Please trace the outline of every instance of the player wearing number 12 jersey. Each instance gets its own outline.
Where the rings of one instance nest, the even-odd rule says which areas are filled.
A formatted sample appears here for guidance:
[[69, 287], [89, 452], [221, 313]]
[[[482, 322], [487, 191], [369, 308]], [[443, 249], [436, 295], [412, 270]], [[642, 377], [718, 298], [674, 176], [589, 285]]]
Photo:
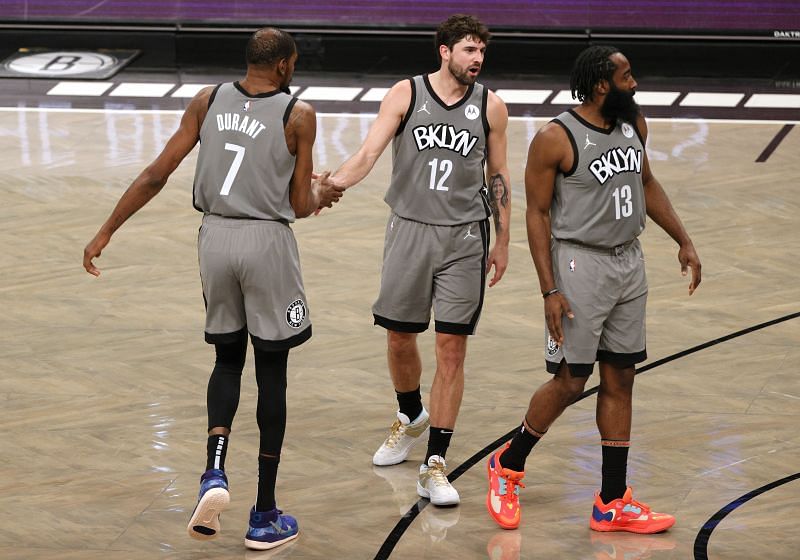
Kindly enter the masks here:
[[[506, 159], [507, 108], [499, 98], [477, 81], [490, 33], [476, 18], [463, 15], [451, 16], [436, 31], [436, 49], [441, 63], [438, 71], [398, 82], [383, 99], [378, 115], [360, 149], [328, 179], [334, 186], [349, 187], [364, 179], [386, 147], [393, 139], [393, 173], [385, 199], [391, 210], [385, 234], [384, 256], [379, 297], [373, 307], [374, 323], [387, 329], [388, 365], [400, 409], [385, 441], [373, 455], [373, 464], [384, 467], [404, 461], [412, 447], [428, 434], [428, 446], [417, 484], [418, 494], [436, 505], [459, 504], [459, 496], [446, 477], [445, 455], [454, 429], [463, 392], [466, 337], [474, 333], [482, 309], [487, 271], [494, 266], [490, 287], [501, 279], [508, 263], [510, 188]], [[437, 366], [430, 395], [430, 413], [423, 407], [420, 394], [421, 362], [415, 337], [428, 328], [432, 308], [435, 320]], [[488, 217], [493, 216], [497, 238], [490, 252]]]
[[312, 335], [296, 244], [290, 223], [338, 200], [342, 191], [312, 180], [312, 149], [317, 131], [313, 108], [287, 94], [298, 53], [291, 35], [274, 28], [262, 28], [252, 35], [246, 47], [247, 73], [243, 80], [203, 89], [191, 100], [178, 128], [156, 160], [136, 178], [84, 252], [84, 266], [90, 274], [100, 275], [93, 263], [122, 223], [157, 194], [183, 159], [201, 141], [194, 183], [194, 207], [204, 214], [198, 240], [200, 270], [206, 309], [205, 339], [215, 346], [216, 360], [207, 388], [208, 430], [206, 469], [200, 480], [200, 493], [186, 530], [191, 537], [203, 540], [217, 537], [220, 529], [220, 514], [229, 504], [228, 482], [224, 466], [232, 422], [238, 406], [241, 380], [249, 334], [254, 350], [258, 393], [257, 418], [260, 434], [258, 465], [258, 492], [245, 538], [246, 547], [259, 550], [272, 548], [296, 538], [299, 529], [296, 520], [275, 507], [275, 485], [286, 421], [286, 372], [289, 349], [306, 341]]

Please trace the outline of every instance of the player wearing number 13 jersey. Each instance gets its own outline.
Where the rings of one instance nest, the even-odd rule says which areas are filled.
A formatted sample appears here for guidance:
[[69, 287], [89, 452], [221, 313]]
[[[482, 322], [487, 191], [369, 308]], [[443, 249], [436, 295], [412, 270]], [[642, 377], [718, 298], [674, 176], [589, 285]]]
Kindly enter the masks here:
[[316, 120], [313, 108], [283, 92], [288, 90], [297, 57], [295, 42], [287, 32], [267, 27], [252, 34], [246, 47], [247, 74], [241, 81], [205, 88], [192, 99], [178, 128], [156, 160], [144, 170], [129, 187], [106, 222], [84, 251], [84, 266], [91, 274], [100, 275], [91, 260], [99, 256], [115, 230], [162, 189], [171, 173], [201, 140], [194, 183], [194, 206], [204, 214], [198, 240], [200, 272], [206, 309], [205, 339], [215, 347], [216, 358], [207, 389], [208, 430], [206, 468], [200, 480], [198, 500], [186, 529], [191, 537], [202, 540], [216, 538], [220, 529], [220, 514], [230, 503], [225, 461], [232, 424], [238, 406], [241, 380], [249, 336], [253, 346], [258, 393], [257, 420], [260, 434], [258, 464], [258, 491], [245, 539], [247, 548], [270, 549], [298, 536], [298, 522], [275, 506], [275, 483], [285, 429], [288, 350], [309, 339], [311, 331], [296, 242], [289, 223], [339, 199], [341, 191], [312, 180], [312, 150], [316, 133]]
[[[463, 394], [466, 340], [475, 330], [483, 303], [486, 274], [492, 266], [495, 270], [489, 286], [500, 280], [508, 263], [510, 189], [506, 159], [507, 110], [500, 99], [477, 81], [490, 33], [476, 18], [458, 14], [440, 25], [435, 38], [440, 64], [438, 71], [398, 82], [389, 90], [361, 149], [328, 179], [337, 186], [349, 187], [364, 179], [388, 144], [393, 139], [393, 172], [385, 199], [391, 209], [385, 234], [384, 256], [379, 295], [372, 309], [375, 323], [387, 329], [388, 365], [400, 409], [386, 439], [373, 456], [374, 465], [387, 466], [403, 462], [413, 446], [429, 434], [427, 451], [419, 473], [417, 493], [437, 505], [459, 504], [459, 495], [447, 480], [445, 458]], [[423, 408], [420, 394], [421, 362], [415, 337], [428, 328], [432, 309], [435, 320], [437, 365], [430, 397], [430, 413]], [[489, 251], [489, 215], [493, 215], [497, 237], [494, 247]]]
[[592, 530], [654, 533], [666, 530], [676, 522], [672, 515], [653, 512], [646, 504], [634, 500], [626, 479], [632, 415], [632, 391], [636, 364], [645, 359], [645, 309], [647, 294], [644, 260], [638, 238], [648, 216], [679, 244], [678, 258], [684, 275], [691, 266], [690, 296], [700, 282], [700, 262], [692, 242], [659, 182], [653, 175], [645, 152], [646, 124], [634, 99], [636, 85], [628, 59], [614, 47], [592, 46], [578, 56], [571, 75], [572, 94], [582, 103], [539, 129], [530, 146], [526, 168], [527, 224], [529, 244], [543, 295], [546, 327], [544, 352], [547, 370], [554, 376], [534, 393], [523, 421], [510, 443], [490, 457], [487, 467], [489, 482], [486, 504], [490, 515], [503, 529], [517, 528], [521, 519], [519, 496], [526, 458], [559, 415], [581, 395], [597, 361], [600, 377], [596, 416], [602, 447], [602, 488], [595, 496], [589, 523]]

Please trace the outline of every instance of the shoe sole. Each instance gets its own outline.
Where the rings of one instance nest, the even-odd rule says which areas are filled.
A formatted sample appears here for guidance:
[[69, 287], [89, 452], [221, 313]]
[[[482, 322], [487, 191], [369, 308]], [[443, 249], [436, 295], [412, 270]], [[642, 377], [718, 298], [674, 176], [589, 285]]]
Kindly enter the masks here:
[[211, 540], [218, 536], [220, 529], [219, 515], [228, 507], [230, 500], [230, 496], [228, 491], [222, 488], [213, 488], [205, 493], [198, 503], [191, 517], [187, 527], [187, 531], [190, 537], [199, 540]]
[[[496, 516], [495, 518], [494, 512], [491, 506], [491, 478], [489, 480], [490, 489], [487, 493], [486, 502], [487, 509], [489, 513], [492, 518], [502, 529], [509, 530], [513, 530], [519, 528], [519, 521], [515, 524], [507, 524], [502, 522]], [[491, 474], [492, 470], [490, 465], [490, 461], [487, 461], [487, 476], [491, 477]], [[520, 522], [521, 520], [521, 514], [520, 516]]]
[[291, 536], [281, 540], [272, 543], [252, 540], [245, 538], [245, 545], [248, 549], [255, 550], [268, 550], [274, 548], [292, 541], [299, 536], [299, 529], [298, 532]]
[[419, 496], [428, 499], [433, 505], [440, 506], [449, 506], [458, 505], [460, 502], [460, 497], [458, 496], [451, 500], [439, 501], [435, 501], [431, 498], [430, 493], [417, 482], [417, 492]]
[[426, 440], [431, 427], [427, 427], [420, 435], [413, 439], [412, 443], [408, 446], [403, 454], [395, 457], [388, 461], [382, 461], [376, 458], [377, 452], [372, 459], [373, 465], [378, 466], [390, 466], [399, 464], [405, 461], [413, 448], [422, 440]]

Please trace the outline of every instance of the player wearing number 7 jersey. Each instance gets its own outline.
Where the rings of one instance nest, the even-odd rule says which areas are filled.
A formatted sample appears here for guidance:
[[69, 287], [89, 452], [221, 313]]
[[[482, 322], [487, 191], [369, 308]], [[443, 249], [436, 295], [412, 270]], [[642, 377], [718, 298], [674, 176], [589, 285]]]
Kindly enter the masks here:
[[545, 352], [547, 370], [554, 376], [534, 393], [522, 424], [511, 442], [490, 457], [488, 464], [489, 487], [486, 503], [491, 517], [502, 527], [510, 530], [519, 526], [521, 515], [518, 495], [528, 454], [565, 408], [580, 396], [597, 360], [600, 376], [596, 418], [602, 444], [602, 488], [595, 496], [589, 525], [593, 530], [650, 533], [666, 530], [676, 522], [672, 515], [657, 513], [633, 498], [625, 477], [631, 429], [632, 391], [636, 363], [645, 360], [645, 306], [647, 295], [644, 260], [638, 239], [648, 215], [679, 244], [678, 258], [684, 275], [691, 268], [690, 296], [701, 281], [701, 264], [690, 239], [661, 185], [652, 174], [645, 150], [647, 127], [634, 98], [636, 84], [627, 58], [614, 47], [593, 46], [578, 55], [571, 77], [571, 89], [582, 105], [560, 115], [536, 133], [529, 150], [525, 178], [527, 202], [526, 217], [529, 243], [542, 291], [547, 330]]
[[215, 346], [216, 360], [207, 388], [208, 424], [207, 460], [198, 499], [186, 529], [191, 537], [203, 540], [216, 537], [220, 529], [220, 514], [229, 504], [228, 481], [224, 466], [232, 422], [238, 406], [241, 380], [249, 334], [254, 350], [258, 391], [257, 420], [260, 432], [258, 467], [258, 491], [244, 545], [257, 550], [272, 548], [295, 538], [299, 532], [296, 520], [275, 507], [275, 484], [286, 421], [286, 372], [289, 349], [306, 341], [312, 334], [295, 239], [289, 224], [337, 201], [342, 190], [312, 180], [312, 149], [317, 131], [313, 108], [287, 94], [297, 58], [295, 42], [287, 32], [265, 27], [253, 33], [246, 47], [247, 73], [243, 80], [203, 89], [191, 101], [177, 129], [160, 154], [130, 185], [105, 223], [84, 250], [84, 268], [95, 277], [101, 273], [92, 262], [107, 245], [113, 232], [162, 189], [173, 171], [201, 140], [194, 183], [194, 207], [204, 214], [198, 240], [200, 270], [206, 309], [205, 339]]
[[[328, 179], [338, 187], [349, 187], [364, 179], [388, 144], [393, 139], [393, 168], [391, 182], [385, 199], [391, 210], [386, 231], [380, 293], [373, 307], [374, 323], [387, 329], [388, 367], [400, 407], [387, 439], [373, 455], [373, 464], [384, 467], [404, 461], [412, 447], [428, 435], [428, 446], [417, 484], [418, 493], [436, 505], [459, 504], [459, 496], [446, 477], [445, 457], [462, 399], [467, 335], [474, 333], [482, 307], [487, 272], [494, 266], [490, 287], [502, 278], [508, 263], [510, 188], [506, 159], [507, 109], [495, 94], [476, 81], [483, 64], [489, 33], [485, 26], [472, 16], [454, 15], [439, 26], [435, 43], [440, 62], [439, 70], [396, 83], [382, 101], [378, 115], [360, 149]], [[421, 362], [415, 337], [428, 328], [432, 307], [435, 319], [437, 367], [431, 391], [429, 414], [423, 407], [420, 394]], [[488, 216], [493, 215], [497, 239], [490, 252]]]

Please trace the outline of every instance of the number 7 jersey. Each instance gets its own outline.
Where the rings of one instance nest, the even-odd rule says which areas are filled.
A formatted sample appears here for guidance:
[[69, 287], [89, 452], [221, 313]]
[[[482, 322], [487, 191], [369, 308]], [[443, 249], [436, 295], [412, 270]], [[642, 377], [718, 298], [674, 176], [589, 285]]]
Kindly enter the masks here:
[[295, 215], [290, 203], [290, 183], [295, 167], [295, 157], [288, 151], [284, 130], [296, 98], [278, 90], [253, 96], [244, 91], [238, 82], [221, 84], [211, 95], [207, 114], [200, 130], [200, 148], [197, 160], [193, 191], [194, 207], [203, 213], [235, 218], [294, 221]]
[[410, 105], [393, 139], [393, 167], [391, 183], [384, 199], [396, 214], [407, 219], [434, 225], [458, 225], [486, 219], [491, 213], [485, 179], [485, 165], [489, 127], [486, 113], [488, 90], [480, 83], [471, 84], [463, 97], [453, 105], [447, 105], [435, 94], [426, 74], [410, 79], [412, 90]]

